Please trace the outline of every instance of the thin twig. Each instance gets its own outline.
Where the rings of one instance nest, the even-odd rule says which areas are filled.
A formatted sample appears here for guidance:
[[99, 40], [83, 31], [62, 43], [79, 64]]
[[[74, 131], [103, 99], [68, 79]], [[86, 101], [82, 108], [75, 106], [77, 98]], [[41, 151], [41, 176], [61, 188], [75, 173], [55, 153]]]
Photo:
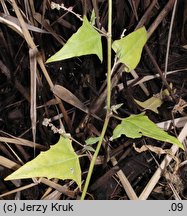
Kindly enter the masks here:
[[148, 38], [151, 36], [158, 26], [167, 15], [173, 7], [175, 0], [169, 0], [168, 2], [160, 13], [150, 27], [149, 26], [148, 33]]
[[146, 45], [145, 44], [145, 48], [152, 62], [161, 78], [164, 84], [168, 90], [172, 99], [174, 100], [172, 101], [176, 101], [175, 97], [174, 96], [173, 92], [170, 86], [167, 81], [160, 68], [152, 54], [148, 46]]
[[148, 19], [148, 18], [150, 15], [152, 11], [152, 10], [156, 4], [157, 2], [157, 0], [152, 0], [152, 1], [150, 5], [142, 17], [138, 23], [138, 24], [135, 29], [135, 30], [143, 26]]
[[165, 69], [164, 74], [165, 78], [167, 76], [168, 64], [169, 54], [171, 39], [172, 32], [174, 20], [175, 14], [176, 12], [177, 0], [175, 0], [175, 3], [173, 9], [171, 21], [169, 31], [167, 45], [166, 55], [165, 64]]

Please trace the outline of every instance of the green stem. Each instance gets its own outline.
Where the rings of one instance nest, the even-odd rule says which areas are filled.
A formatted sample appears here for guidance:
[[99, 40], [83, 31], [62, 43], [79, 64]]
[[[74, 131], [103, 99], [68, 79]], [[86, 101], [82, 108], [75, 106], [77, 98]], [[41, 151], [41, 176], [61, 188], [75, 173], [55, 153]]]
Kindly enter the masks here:
[[125, 118], [122, 118], [114, 114], [113, 113], [111, 117], [113, 117], [121, 121]]
[[111, 57], [112, 53], [111, 55], [112, 43], [112, 0], [108, 0], [108, 29], [107, 46], [107, 54], [108, 58], [107, 65], [107, 110], [108, 114], [110, 112], [111, 96]]
[[106, 115], [103, 127], [101, 134], [101, 138], [97, 145], [97, 147], [94, 154], [92, 159], [90, 165], [88, 172], [88, 173], [84, 187], [81, 198], [81, 200], [85, 200], [84, 199], [86, 195], [89, 184], [92, 174], [96, 159], [98, 155], [99, 151], [101, 147], [101, 145], [103, 141], [106, 130], [108, 125], [109, 119], [107, 115]]
[[81, 200], [85, 200], [84, 199], [86, 195], [87, 191], [90, 181], [95, 163], [97, 157], [103, 141], [108, 125], [111, 114], [110, 106], [111, 102], [111, 58], [112, 40], [112, 0], [108, 0], [108, 28], [107, 47], [107, 57], [108, 55], [107, 62], [107, 111], [104, 123], [101, 134], [101, 137], [97, 145], [97, 147], [92, 159], [88, 172], [88, 173], [83, 191], [82, 193]]

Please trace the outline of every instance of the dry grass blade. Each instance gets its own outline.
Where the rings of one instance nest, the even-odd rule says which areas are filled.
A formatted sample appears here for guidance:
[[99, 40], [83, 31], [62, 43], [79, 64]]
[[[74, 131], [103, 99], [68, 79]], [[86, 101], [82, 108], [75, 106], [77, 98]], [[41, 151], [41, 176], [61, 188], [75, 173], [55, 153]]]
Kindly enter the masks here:
[[[16, 0], [11, 0], [12, 5], [14, 9], [20, 23], [21, 29], [22, 27], [23, 34], [26, 41], [30, 48], [36, 48], [36, 46], [29, 32], [25, 22], [23, 18], [15, 1]], [[39, 54], [37, 57], [37, 61], [48, 83], [51, 89], [54, 87], [53, 83], [45, 67], [43, 59], [41, 55]], [[72, 127], [71, 122], [64, 107], [62, 103], [60, 103], [59, 106], [63, 114], [65, 120], [69, 129], [71, 130]], [[59, 98], [57, 96], [56, 99], [59, 102], [61, 102]]]
[[64, 101], [81, 110], [87, 114], [87, 118], [89, 114], [90, 115], [99, 120], [102, 121], [99, 117], [91, 112], [89, 112], [89, 110], [86, 105], [85, 106], [83, 102], [82, 102], [73, 94], [67, 89], [62, 86], [58, 85], [55, 85], [53, 89], [52, 90], [54, 94], [55, 95]]
[[145, 45], [145, 48], [150, 59], [154, 66], [158, 72], [161, 78], [164, 85], [165, 85], [169, 92], [171, 97], [173, 100], [174, 102], [175, 100], [175, 95], [174, 97], [173, 92], [168, 82], [163, 74], [161, 69], [160, 68], [151, 52], [151, 51], [147, 45]]
[[138, 20], [138, 16], [136, 6], [136, 4], [139, 4], [139, 1], [136, 1], [136, 2], [133, 0], [128, 0], [133, 12], [134, 16], [135, 16], [136, 20]]
[[[124, 188], [124, 189], [126, 192], [130, 200], [138, 200], [138, 198], [135, 192], [130, 183], [126, 177], [122, 170], [119, 170], [117, 173], [118, 176]], [[117, 161], [114, 156], [113, 158], [112, 156], [111, 161], [114, 167], [117, 163]]]
[[[158, 182], [163, 172], [170, 163], [173, 158], [171, 156], [167, 155], [162, 162], [152, 177], [143, 191], [139, 197], [140, 200], [146, 200], [154, 188], [155, 186]], [[179, 141], [182, 142], [183, 142], [187, 135], [187, 123], [186, 123], [178, 137]], [[171, 148], [171, 154], [174, 155], [176, 154], [179, 148], [177, 145], [173, 145]]]
[[[10, 169], [15, 170], [19, 168], [20, 166], [20, 165], [2, 156], [0, 156], [0, 162], [1, 166], [3, 166]], [[11, 182], [17, 187], [19, 187], [21, 184], [20, 180], [12, 180]]]
[[0, 142], [5, 142], [15, 144], [21, 145], [34, 148], [34, 146], [39, 149], [42, 150], [47, 150], [47, 149], [46, 147], [36, 143], [35, 144], [31, 141], [25, 139], [19, 138], [15, 137], [17, 138], [10, 138], [4, 137], [0, 137]]
[[[32, 127], [32, 131], [33, 139], [34, 144], [35, 144], [36, 136], [36, 123], [37, 119], [36, 102], [36, 87], [37, 83], [36, 82], [37, 76], [36, 71], [37, 67], [35, 66], [37, 66], [36, 62], [37, 64], [36, 57], [38, 52], [36, 48], [29, 50], [30, 66], [30, 76], [31, 80], [30, 87], [30, 91], [31, 97], [30, 95], [31, 100], [30, 111], [30, 115]], [[35, 145], [34, 147], [34, 155], [35, 153]]]
[[[145, 83], [139, 83], [139, 85], [144, 92], [146, 96], [149, 96], [150, 94], [148, 90], [144, 84]], [[131, 72], [132, 76], [136, 79], [140, 78], [139, 77], [135, 70], [132, 70]]]
[[92, 0], [93, 7], [96, 15], [96, 22], [98, 29], [100, 27], [99, 18], [99, 12], [98, 5], [98, 1], [94, 0]]
[[[0, 13], [0, 22], [7, 25], [8, 26], [22, 36], [23, 36], [23, 33], [18, 19], [10, 15], [4, 14], [5, 13]], [[32, 31], [36, 32], [41, 33], [49, 34], [49, 32], [41, 29], [39, 28], [26, 23], [27, 28]]]
[[35, 13], [34, 16], [35, 20], [43, 26], [56, 40], [62, 45], [66, 44], [65, 43], [61, 38], [62, 37], [60, 37], [54, 32], [52, 28], [45, 19], [42, 19], [42, 17], [39, 13]]
[[175, 0], [174, 6], [173, 9], [171, 21], [169, 31], [168, 37], [167, 48], [166, 52], [165, 67], [164, 75], [166, 78], [167, 74], [168, 65], [169, 55], [170, 48], [171, 38], [172, 32], [174, 20], [175, 15], [176, 11], [177, 4], [177, 0]]
[[175, 0], [169, 0], [167, 4], [165, 5], [164, 9], [163, 9], [155, 20], [149, 28], [148, 31], [148, 38], [150, 38], [150, 37], [156, 29], [158, 26], [166, 16], [171, 10], [173, 7]]
[[31, 184], [24, 186], [18, 188], [11, 191], [5, 193], [1, 195], [0, 194], [0, 198], [10, 195], [14, 193], [16, 193], [27, 189], [33, 187], [37, 185], [37, 183], [31, 183]]
[[5, 24], [16, 32], [21, 36], [23, 36], [22, 31], [19, 25], [17, 25], [11, 21], [10, 21], [5, 18], [3, 18], [0, 14], [0, 23], [1, 23]]
[[[154, 75], [147, 75], [140, 79], [137, 77], [136, 77], [133, 79], [127, 81], [127, 86], [132, 85], [133, 87], [140, 84], [144, 82], [147, 82], [154, 79], [159, 78], [160, 78], [160, 74], [156, 74]], [[183, 68], [185, 69], [174, 70], [172, 71], [168, 71], [167, 74], [168, 75], [180, 72], [186, 71], [187, 69], [187, 68]], [[123, 83], [120, 83], [117, 85], [120, 91], [124, 88]]]
[[0, 164], [3, 166], [13, 170], [18, 170], [16, 169], [20, 168], [20, 165], [2, 156], [0, 156]]
[[41, 179], [41, 183], [42, 183], [49, 186], [50, 187], [51, 187], [57, 190], [65, 195], [70, 196], [68, 197], [74, 198], [75, 196], [75, 192], [70, 190], [65, 186], [63, 186], [52, 181], [45, 178], [43, 178]]
[[9, 15], [9, 12], [7, 7], [4, 1], [5, 0], [1, 0], [1, 4], [4, 12], [5, 14]]
[[[45, 199], [47, 197], [52, 193], [53, 189], [52, 187], [49, 187], [45, 192], [42, 197], [41, 199]], [[53, 181], [54, 183], [58, 183], [59, 180], [58, 179], [54, 179]]]
[[59, 200], [62, 194], [62, 193], [57, 190], [56, 190], [52, 192], [48, 195], [40, 199], [43, 200]]
[[[140, 80], [133, 85], [134, 86], [140, 84], [140, 83], [149, 81], [156, 78], [160, 78], [160, 74], [157, 74], [153, 75], [149, 75], [145, 76]], [[182, 69], [170, 71], [168, 72], [167, 75], [176, 73], [180, 72], [185, 71], [187, 70], [187, 68]], [[131, 80], [127, 81], [128, 86], [129, 85], [133, 83], [133, 81], [134, 83], [136, 79]], [[121, 88], [122, 84], [119, 84], [118, 87]]]
[[33, 0], [29, 0], [28, 3], [28, 7], [30, 14], [30, 18], [31, 18], [33, 23], [34, 23], [33, 18], [34, 13], [35, 15], [35, 8], [34, 1]]
[[187, 120], [187, 116], [183, 117], [177, 118], [173, 120], [164, 121], [164, 122], [157, 123], [157, 126], [167, 131], [171, 125], [172, 123], [173, 125], [174, 126], [178, 128], [184, 127], [185, 123], [186, 125]]
[[136, 25], [136, 29], [140, 28], [141, 27], [145, 24], [149, 17], [152, 12], [152, 10], [155, 6], [157, 2], [157, 0], [152, 0], [151, 4], [150, 5], [140, 20], [137, 26]]
[[86, 113], [88, 113], [88, 108], [73, 94], [67, 89], [62, 86], [58, 85], [55, 85], [53, 89], [52, 88], [53, 93], [66, 102], [72, 105]]

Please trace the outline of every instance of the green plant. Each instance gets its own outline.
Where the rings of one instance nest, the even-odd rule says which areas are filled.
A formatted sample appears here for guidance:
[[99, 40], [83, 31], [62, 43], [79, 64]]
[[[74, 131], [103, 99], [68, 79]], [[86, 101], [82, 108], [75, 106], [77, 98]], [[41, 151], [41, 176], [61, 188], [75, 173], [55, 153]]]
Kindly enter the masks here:
[[67, 137], [60, 136], [60, 138], [58, 142], [47, 151], [40, 153], [36, 158], [29, 162], [28, 162], [23, 166], [7, 177], [5, 180], [20, 179], [28, 178], [41, 177], [48, 177], [49, 179], [53, 178], [66, 179], [71, 179], [75, 181], [81, 189], [81, 171], [79, 161], [79, 159], [77, 155], [74, 151], [71, 143], [72, 141]]
[[[112, 0], [108, 0], [108, 27], [107, 34], [103, 33], [106, 37], [107, 41], [107, 91], [106, 110], [106, 114], [102, 130], [100, 137], [87, 141], [88, 144], [98, 142], [89, 169], [85, 184], [83, 190], [81, 199], [84, 199], [88, 188], [95, 162], [102, 144], [109, 122], [110, 118], [114, 117], [113, 112], [114, 110], [111, 106], [111, 72], [115, 65], [123, 62], [125, 71], [129, 72], [134, 69], [137, 65], [139, 63], [143, 47], [147, 40], [147, 33], [145, 27], [143, 27], [120, 39], [112, 42]], [[78, 186], [81, 187], [81, 172], [78, 157], [73, 150], [71, 143], [71, 139], [62, 135], [59, 142], [46, 152], [41, 154], [32, 161], [27, 163], [14, 173], [7, 177], [6, 180], [23, 178], [40, 177], [46, 177], [50, 178], [54, 177], [64, 179], [72, 179], [77, 182]], [[69, 58], [92, 54], [96, 54], [101, 61], [103, 58], [102, 53], [101, 34], [92, 25], [84, 15], [82, 26], [79, 29], [67, 42], [62, 49], [47, 60], [47, 63], [62, 60]], [[119, 137], [123, 134], [132, 138], [137, 138], [143, 135], [146, 136], [163, 141], [169, 142], [177, 145], [183, 149], [182, 144], [175, 138], [160, 129], [142, 113], [138, 115], [133, 115], [127, 118], [123, 119], [116, 117], [121, 120], [121, 123], [114, 129], [112, 139], [115, 139]], [[45, 166], [52, 157], [54, 162], [51, 164], [52, 170]], [[116, 54], [113, 68], [112, 65], [112, 48]], [[62, 158], [66, 158], [63, 161]]]

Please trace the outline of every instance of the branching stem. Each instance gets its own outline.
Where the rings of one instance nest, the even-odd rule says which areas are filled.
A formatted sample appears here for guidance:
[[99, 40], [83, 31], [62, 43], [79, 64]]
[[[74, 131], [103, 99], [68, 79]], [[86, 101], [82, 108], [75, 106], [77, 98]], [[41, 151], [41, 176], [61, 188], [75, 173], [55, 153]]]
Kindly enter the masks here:
[[84, 187], [81, 198], [81, 200], [84, 200], [86, 195], [89, 184], [97, 157], [100, 149], [107, 129], [111, 114], [111, 106], [110, 108], [111, 102], [111, 61], [111, 57], [112, 39], [112, 0], [108, 0], [108, 27], [107, 46], [107, 100], [106, 102], [107, 106], [107, 110], [105, 119], [101, 134], [101, 138], [98, 143], [97, 146], [96, 150], [94, 154], [89, 168], [88, 173]]

